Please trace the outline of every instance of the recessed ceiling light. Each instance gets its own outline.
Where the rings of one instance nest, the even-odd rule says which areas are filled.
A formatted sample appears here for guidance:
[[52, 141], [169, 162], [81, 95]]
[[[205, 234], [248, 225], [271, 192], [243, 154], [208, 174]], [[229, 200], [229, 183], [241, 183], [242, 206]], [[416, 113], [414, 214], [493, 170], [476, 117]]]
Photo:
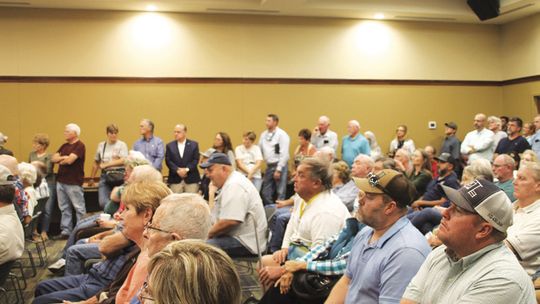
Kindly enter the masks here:
[[374, 16], [375, 19], [381, 20], [385, 18], [385, 15], [382, 13], [376, 13]]
[[154, 5], [150, 4], [146, 6], [146, 10], [148, 11], [152, 11], [152, 12], [157, 10], [157, 7]]

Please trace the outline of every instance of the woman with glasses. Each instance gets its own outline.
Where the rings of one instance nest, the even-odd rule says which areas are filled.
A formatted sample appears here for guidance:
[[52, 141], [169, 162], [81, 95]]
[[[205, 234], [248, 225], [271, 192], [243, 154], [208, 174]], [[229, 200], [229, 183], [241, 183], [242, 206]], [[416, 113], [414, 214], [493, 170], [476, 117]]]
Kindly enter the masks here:
[[216, 304], [222, 303], [233, 304], [239, 304], [241, 300], [241, 292], [239, 276], [231, 259], [222, 250], [197, 240], [184, 240], [171, 243], [160, 252], [153, 256], [148, 267], [148, 283], [144, 285], [139, 297], [141, 303], [181, 304], [193, 303]]

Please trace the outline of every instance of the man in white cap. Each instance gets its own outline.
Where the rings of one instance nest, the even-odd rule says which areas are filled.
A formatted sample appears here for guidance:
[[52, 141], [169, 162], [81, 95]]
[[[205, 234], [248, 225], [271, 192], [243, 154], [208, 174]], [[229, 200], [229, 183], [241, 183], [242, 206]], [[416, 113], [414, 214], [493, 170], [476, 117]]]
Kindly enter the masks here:
[[532, 281], [522, 268], [513, 254], [504, 244], [508, 227], [512, 225], [512, 208], [509, 200], [505, 193], [492, 183], [479, 178], [457, 190], [442, 185], [452, 205], [443, 212], [443, 218], [437, 235], [444, 245], [439, 246], [428, 257], [405, 291], [401, 303], [488, 303], [492, 304], [523, 303], [536, 303]]
[[16, 212], [13, 203], [15, 192], [15, 178], [7, 167], [0, 165], [0, 265], [18, 258], [22, 255], [24, 248], [24, 234], [22, 225]]

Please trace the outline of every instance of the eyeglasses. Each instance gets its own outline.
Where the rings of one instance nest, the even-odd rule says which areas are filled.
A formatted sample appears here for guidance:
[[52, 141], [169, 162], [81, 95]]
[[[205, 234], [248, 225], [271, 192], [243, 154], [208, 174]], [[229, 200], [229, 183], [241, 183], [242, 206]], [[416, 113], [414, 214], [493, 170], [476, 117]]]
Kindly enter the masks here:
[[153, 230], [165, 233], [172, 233], [169, 231], [165, 230], [152, 226], [152, 225], [149, 221], [144, 227], [147, 231]]
[[155, 302], [155, 300], [152, 296], [151, 298], [148, 287], [148, 283], [149, 282], [145, 281], [138, 295], [138, 299], [141, 304], [151, 304]]

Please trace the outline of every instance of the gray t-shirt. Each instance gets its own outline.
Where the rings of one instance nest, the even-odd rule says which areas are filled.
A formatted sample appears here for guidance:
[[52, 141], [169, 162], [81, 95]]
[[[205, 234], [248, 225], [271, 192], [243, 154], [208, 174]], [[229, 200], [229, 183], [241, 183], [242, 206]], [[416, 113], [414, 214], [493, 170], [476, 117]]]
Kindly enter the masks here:
[[265, 235], [267, 227], [266, 217], [262, 201], [260, 196], [253, 184], [244, 175], [234, 170], [229, 176], [224, 185], [223, 185], [215, 199], [216, 203], [212, 212], [214, 222], [221, 219], [230, 220], [235, 220], [241, 222], [226, 234], [240, 241], [252, 254], [257, 254], [255, 235], [253, 227], [252, 217], [247, 216], [249, 212], [255, 218], [259, 240], [260, 250], [264, 250], [267, 241]]
[[127, 145], [122, 141], [118, 140], [113, 144], [107, 143], [104, 150], [105, 141], [99, 143], [95, 155], [94, 160], [99, 163], [105, 162], [106, 163], [119, 158], [124, 158], [128, 156], [128, 150]]

